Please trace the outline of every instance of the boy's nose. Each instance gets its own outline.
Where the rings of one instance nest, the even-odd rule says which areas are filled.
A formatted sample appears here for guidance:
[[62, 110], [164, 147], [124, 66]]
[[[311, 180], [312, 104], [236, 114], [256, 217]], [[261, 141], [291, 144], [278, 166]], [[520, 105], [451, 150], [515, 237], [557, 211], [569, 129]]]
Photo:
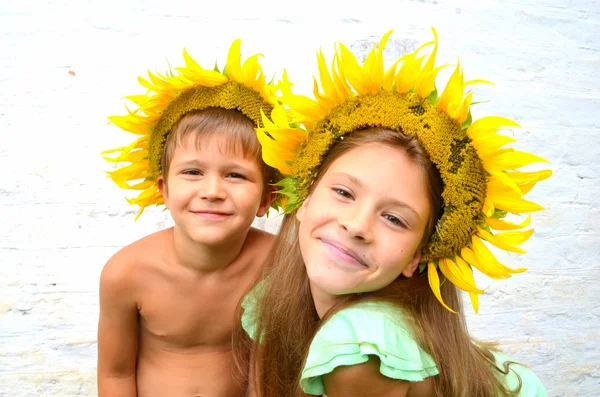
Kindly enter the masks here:
[[223, 200], [227, 198], [226, 192], [223, 185], [223, 182], [219, 176], [213, 176], [206, 178], [200, 191], [201, 198], [211, 201], [219, 200]]

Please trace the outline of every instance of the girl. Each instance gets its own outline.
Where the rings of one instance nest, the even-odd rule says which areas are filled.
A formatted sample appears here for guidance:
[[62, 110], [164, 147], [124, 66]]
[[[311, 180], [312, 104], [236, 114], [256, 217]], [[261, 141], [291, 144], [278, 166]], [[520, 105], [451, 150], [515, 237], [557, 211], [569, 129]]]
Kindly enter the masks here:
[[[383, 69], [383, 51], [389, 32], [361, 66], [346, 48], [340, 45], [330, 74], [320, 53], [320, 80], [324, 93], [316, 92], [317, 101], [294, 95], [284, 84], [282, 101], [292, 109], [295, 119], [289, 125], [282, 109], [276, 108], [259, 133], [265, 161], [289, 176], [280, 183], [286, 215], [263, 279], [243, 301], [242, 326], [255, 341], [250, 362], [250, 395], [269, 397], [317, 395], [340, 396], [406, 396], [410, 397], [449, 396], [546, 396], [544, 386], [530, 370], [515, 363], [489, 345], [473, 341], [468, 333], [457, 287], [468, 292], [476, 312], [480, 292], [473, 279], [472, 266], [494, 278], [506, 278], [525, 269], [511, 269], [499, 263], [481, 240], [515, 252], [524, 252], [518, 247], [533, 231], [494, 233], [490, 230], [517, 230], [529, 223], [514, 224], [502, 219], [508, 212], [523, 213], [541, 208], [521, 198], [536, 182], [549, 176], [549, 172], [518, 172], [513, 169], [544, 159], [501, 146], [513, 140], [495, 133], [499, 127], [517, 125], [509, 120], [491, 116], [471, 123], [470, 109], [471, 93], [464, 97], [463, 73], [458, 66], [439, 99], [435, 87], [437, 39], [429, 44], [435, 47], [424, 65], [417, 51], [402, 58], [401, 68]], [[239, 333], [234, 340], [240, 352], [246, 339]], [[242, 370], [247, 362], [240, 353], [236, 358]]]

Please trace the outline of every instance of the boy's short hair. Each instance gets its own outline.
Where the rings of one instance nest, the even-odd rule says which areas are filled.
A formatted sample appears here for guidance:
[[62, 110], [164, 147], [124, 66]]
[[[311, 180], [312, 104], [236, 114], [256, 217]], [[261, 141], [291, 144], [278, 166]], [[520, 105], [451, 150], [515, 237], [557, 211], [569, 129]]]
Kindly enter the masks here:
[[262, 158], [262, 148], [256, 135], [255, 126], [252, 120], [239, 111], [235, 110], [214, 107], [195, 111], [188, 113], [177, 122], [169, 134], [165, 143], [161, 161], [162, 175], [166, 184], [171, 163], [176, 147], [181, 145], [185, 138], [190, 134], [195, 134], [197, 147], [200, 147], [202, 141], [207, 137], [218, 135], [225, 137], [225, 147], [220, 149], [235, 153], [243, 153], [244, 158], [252, 158], [261, 163], [261, 174], [265, 188], [274, 181], [276, 173], [275, 169], [265, 164]]

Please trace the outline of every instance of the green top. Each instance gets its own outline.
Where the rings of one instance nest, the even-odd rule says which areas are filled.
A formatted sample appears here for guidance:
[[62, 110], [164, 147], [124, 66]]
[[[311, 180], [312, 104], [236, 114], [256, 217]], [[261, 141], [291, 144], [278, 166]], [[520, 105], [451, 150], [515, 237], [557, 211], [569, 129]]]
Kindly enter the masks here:
[[[302, 372], [300, 384], [305, 393], [316, 395], [324, 394], [323, 375], [331, 372], [338, 366], [361, 364], [369, 360], [369, 355], [377, 355], [380, 360], [380, 374], [390, 378], [413, 382], [421, 381], [428, 377], [439, 374], [438, 368], [430, 355], [424, 351], [414, 339], [408, 319], [401, 309], [388, 303], [376, 302], [365, 302], [342, 310], [333, 315], [316, 334], [311, 344], [305, 366]], [[546, 389], [534, 373], [523, 365], [511, 364], [509, 373], [505, 378], [506, 385], [513, 391], [519, 383], [517, 375], [523, 380], [519, 397], [547, 397]], [[255, 340], [255, 309], [258, 299], [252, 290], [242, 301], [243, 310], [242, 325], [248, 334]], [[500, 369], [505, 361], [513, 361], [503, 353], [493, 352]]]

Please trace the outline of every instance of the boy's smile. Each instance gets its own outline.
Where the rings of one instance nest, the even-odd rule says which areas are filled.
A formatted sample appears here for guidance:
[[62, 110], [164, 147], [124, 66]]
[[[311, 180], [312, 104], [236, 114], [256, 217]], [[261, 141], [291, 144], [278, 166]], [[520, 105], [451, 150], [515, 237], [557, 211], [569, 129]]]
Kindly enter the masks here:
[[197, 142], [197, 137], [190, 133], [175, 150], [168, 174], [167, 183], [163, 180], [160, 184], [166, 206], [170, 211], [176, 226], [176, 231], [182, 234], [196, 243], [211, 246], [217, 246], [230, 243], [234, 240], [243, 239], [255, 217], [264, 215], [268, 209], [268, 203], [263, 198], [263, 178], [260, 164], [256, 159], [245, 157], [241, 149], [227, 141], [227, 138], [217, 135], [211, 135]]

